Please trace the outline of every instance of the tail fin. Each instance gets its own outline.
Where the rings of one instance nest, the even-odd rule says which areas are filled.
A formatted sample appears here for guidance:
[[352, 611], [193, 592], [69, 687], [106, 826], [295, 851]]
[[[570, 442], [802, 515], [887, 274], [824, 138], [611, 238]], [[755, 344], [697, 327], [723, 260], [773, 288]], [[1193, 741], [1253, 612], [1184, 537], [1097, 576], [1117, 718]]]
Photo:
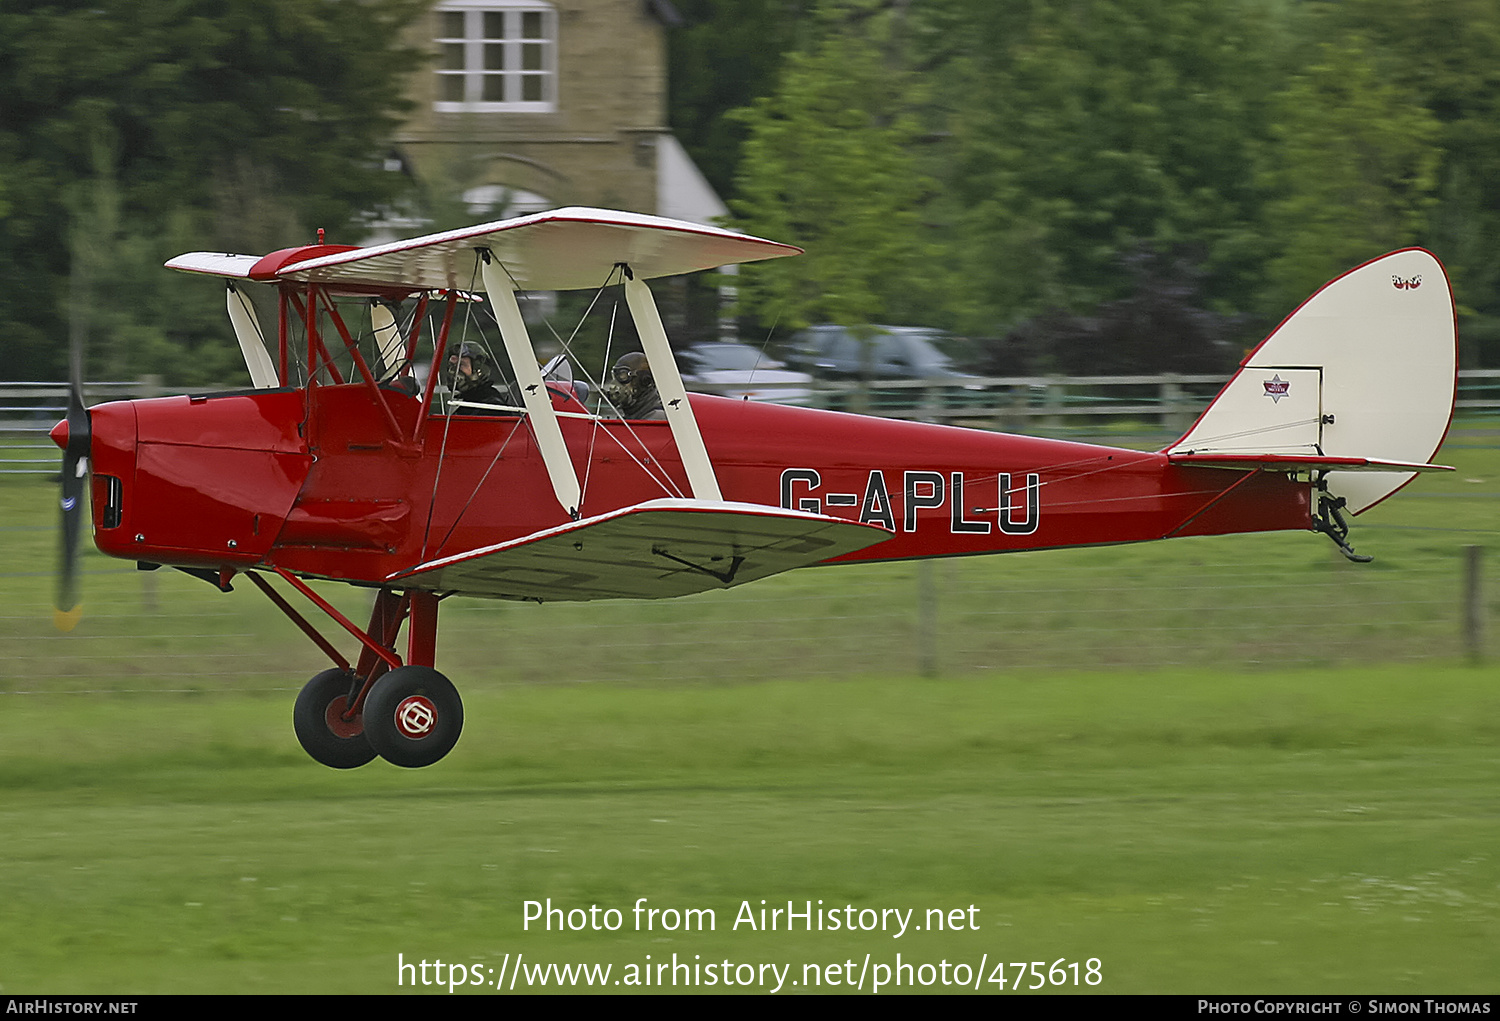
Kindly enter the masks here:
[[1359, 470], [1330, 470], [1325, 479], [1329, 494], [1344, 498], [1353, 514], [1366, 510], [1410, 481], [1415, 471], [1378, 471], [1383, 462], [1417, 469], [1428, 464], [1445, 437], [1454, 408], [1457, 350], [1455, 307], [1449, 282], [1440, 262], [1424, 249], [1408, 249], [1382, 256], [1328, 283], [1304, 303], [1246, 358], [1241, 367], [1191, 429], [1165, 452], [1175, 460], [1248, 467], [1235, 461], [1274, 463], [1274, 455], [1299, 455], [1304, 464], [1330, 468], [1339, 463], [1365, 462]]

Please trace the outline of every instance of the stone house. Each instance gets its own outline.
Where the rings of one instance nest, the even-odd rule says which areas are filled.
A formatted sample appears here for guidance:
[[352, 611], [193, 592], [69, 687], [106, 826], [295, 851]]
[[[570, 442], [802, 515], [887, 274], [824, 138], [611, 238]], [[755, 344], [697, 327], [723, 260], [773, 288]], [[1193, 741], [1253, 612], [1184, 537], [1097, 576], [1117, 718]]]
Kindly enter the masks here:
[[594, 205], [706, 222], [727, 210], [667, 127], [667, 32], [682, 19], [669, 0], [437, 0], [413, 28], [417, 44], [431, 47], [432, 64], [413, 75], [409, 94], [415, 106], [395, 143], [406, 169], [438, 192], [462, 198], [471, 219], [501, 218], [564, 205]]

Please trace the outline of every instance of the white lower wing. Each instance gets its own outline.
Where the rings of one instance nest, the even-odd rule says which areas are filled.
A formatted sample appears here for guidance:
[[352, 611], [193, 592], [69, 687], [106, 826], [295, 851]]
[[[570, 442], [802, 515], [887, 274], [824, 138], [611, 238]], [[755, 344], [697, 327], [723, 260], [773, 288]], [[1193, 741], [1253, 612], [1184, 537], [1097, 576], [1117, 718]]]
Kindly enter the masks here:
[[886, 529], [827, 516], [751, 504], [661, 498], [503, 543], [426, 563], [386, 578], [392, 586], [486, 597], [549, 601], [619, 598], [669, 598], [742, 584], [868, 547], [891, 537]]

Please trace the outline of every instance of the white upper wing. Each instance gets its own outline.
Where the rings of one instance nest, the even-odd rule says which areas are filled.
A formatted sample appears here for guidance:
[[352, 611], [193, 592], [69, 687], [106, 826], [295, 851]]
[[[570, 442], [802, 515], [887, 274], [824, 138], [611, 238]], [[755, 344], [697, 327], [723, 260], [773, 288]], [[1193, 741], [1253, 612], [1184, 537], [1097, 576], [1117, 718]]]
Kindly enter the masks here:
[[[799, 254], [799, 248], [715, 227], [635, 213], [582, 207], [565, 208], [282, 264], [271, 279], [419, 289], [477, 288], [476, 249], [488, 249], [522, 290], [565, 290], [600, 287], [618, 264], [628, 264], [638, 280], [677, 275], [728, 265]], [[172, 269], [229, 276], [249, 276], [248, 257], [191, 252], [166, 263]]]
[[249, 279], [250, 271], [261, 257], [239, 254], [204, 252], [192, 252], [176, 257], [165, 264], [169, 268], [186, 272], [240, 279]]

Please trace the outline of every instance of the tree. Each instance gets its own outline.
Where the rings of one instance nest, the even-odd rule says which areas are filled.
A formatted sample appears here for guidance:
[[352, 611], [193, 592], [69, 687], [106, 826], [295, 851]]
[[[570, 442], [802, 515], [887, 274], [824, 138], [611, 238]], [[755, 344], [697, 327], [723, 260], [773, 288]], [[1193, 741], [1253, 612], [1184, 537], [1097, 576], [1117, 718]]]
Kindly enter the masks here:
[[748, 126], [743, 120], [725, 115], [773, 92], [786, 52], [794, 46], [808, 20], [805, 0], [674, 0], [686, 23], [669, 32], [669, 119], [674, 132], [720, 195], [731, 195]]
[[805, 256], [744, 267], [741, 292], [747, 306], [764, 320], [794, 327], [822, 321], [854, 326], [913, 318], [935, 286], [933, 252], [924, 235], [922, 214], [936, 196], [936, 184], [923, 172], [913, 151], [921, 131], [915, 116], [922, 94], [914, 77], [892, 56], [903, 26], [890, 3], [826, 0], [819, 8], [821, 34], [809, 47], [788, 56], [776, 91], [739, 114], [748, 129], [734, 207], [739, 229], [806, 247]]
[[1432, 206], [1440, 153], [1435, 145], [1439, 127], [1430, 114], [1399, 81], [1379, 70], [1366, 42], [1357, 35], [1317, 45], [1315, 62], [1293, 77], [1272, 101], [1271, 147], [1261, 182], [1269, 197], [1265, 211], [1266, 233], [1280, 249], [1268, 262], [1264, 309], [1268, 315], [1284, 314], [1324, 282], [1359, 263], [1421, 238]]
[[[1452, 277], [1464, 322], [1460, 326], [1468, 364], [1500, 364], [1500, 262], [1492, 256], [1500, 239], [1500, 9], [1490, 0], [1452, 0], [1436, 5], [1421, 0], [1348, 0], [1339, 4], [1318, 4], [1313, 8], [1315, 29], [1322, 37], [1356, 34], [1366, 43], [1388, 85], [1401, 86], [1405, 102], [1420, 104], [1438, 126], [1434, 141], [1438, 154], [1434, 199], [1421, 241], [1442, 258]], [[1489, 351], [1481, 352], [1477, 339], [1488, 340]]]
[[[99, 228], [96, 243], [115, 252], [100, 269], [135, 287], [133, 265], [159, 264], [185, 241], [194, 247], [242, 250], [298, 243], [323, 225], [337, 238], [389, 197], [400, 182], [381, 168], [387, 138], [402, 109], [403, 75], [419, 57], [400, 43], [402, 26], [426, 6], [417, 0], [55, 0], [0, 14], [0, 164], [7, 179], [27, 182], [12, 198], [15, 208], [0, 227], [0, 269], [14, 284], [0, 296], [0, 327], [16, 345], [11, 365], [24, 373], [60, 375], [65, 361], [61, 324], [67, 320], [70, 229], [92, 207], [79, 196], [115, 189], [118, 203], [116, 226]], [[205, 361], [181, 355], [204, 338], [191, 311], [171, 308], [171, 284], [145, 282], [101, 340], [109, 344], [125, 333], [150, 333], [157, 339], [139, 348], [156, 352], [129, 372], [160, 371], [179, 381]], [[247, 203], [287, 210], [283, 215], [246, 215]]]
[[1192, 246], [1179, 246], [1165, 254], [1142, 242], [1119, 256], [1120, 268], [1130, 281], [1130, 291], [1122, 297], [1101, 303], [1088, 315], [1053, 308], [1024, 322], [999, 341], [986, 343], [977, 368], [993, 375], [1061, 373], [1080, 375], [1228, 372], [1241, 355], [1246, 317], [1211, 311], [1204, 291], [1206, 279]]
[[1244, 291], [1247, 267], [1254, 265], [1257, 204], [1254, 145], [1264, 126], [1264, 99], [1274, 81], [1275, 32], [1259, 4], [1201, 0], [1145, 5], [1112, 0], [1084, 0], [1068, 4], [964, 4], [977, 29], [952, 71], [963, 84], [953, 116], [954, 144], [950, 189], [960, 207], [962, 278], [973, 283], [963, 310], [966, 329], [991, 334], [1048, 306], [1081, 311], [1121, 295], [1132, 285], [1117, 256], [1144, 242], [1162, 250], [1190, 241], [1204, 248], [1209, 301]]

